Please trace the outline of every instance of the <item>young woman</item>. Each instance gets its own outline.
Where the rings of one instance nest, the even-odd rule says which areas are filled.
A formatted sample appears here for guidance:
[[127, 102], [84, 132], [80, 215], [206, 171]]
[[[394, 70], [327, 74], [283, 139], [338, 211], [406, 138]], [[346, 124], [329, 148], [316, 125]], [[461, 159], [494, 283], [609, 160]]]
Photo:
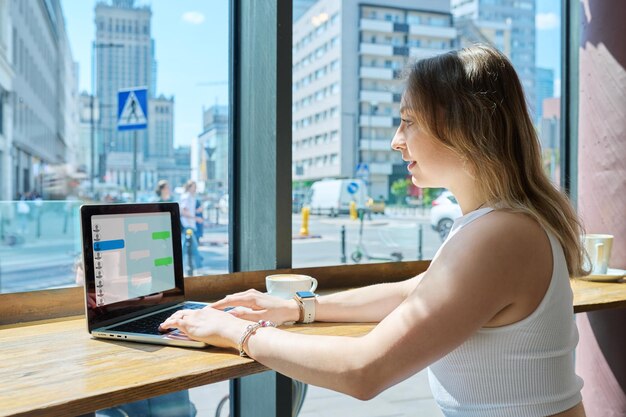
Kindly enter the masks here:
[[[419, 61], [410, 68], [401, 107], [401, 121], [391, 145], [401, 154], [415, 185], [422, 187], [446, 187], [456, 196], [464, 215], [456, 221], [448, 237], [424, 273], [403, 282], [377, 285], [315, 298], [315, 321], [379, 322], [368, 335], [359, 338], [304, 335], [282, 331], [263, 323], [253, 334], [246, 330], [251, 321], [270, 320], [278, 324], [300, 319], [297, 300], [279, 300], [253, 290], [232, 295], [203, 310], [177, 312], [161, 326], [179, 328], [193, 338], [219, 346], [238, 348], [264, 365], [297, 380], [333, 389], [366, 400], [428, 366], [432, 393], [446, 416], [548, 416], [573, 417], [584, 416], [580, 392], [582, 381], [574, 372], [574, 349], [579, 339], [574, 321], [569, 276], [583, 275], [578, 220], [566, 197], [557, 191], [543, 172], [539, 143], [527, 110], [521, 84], [510, 62], [497, 50], [484, 46], [476, 46]], [[227, 306], [243, 306], [249, 308], [232, 310], [231, 315], [220, 310]]]

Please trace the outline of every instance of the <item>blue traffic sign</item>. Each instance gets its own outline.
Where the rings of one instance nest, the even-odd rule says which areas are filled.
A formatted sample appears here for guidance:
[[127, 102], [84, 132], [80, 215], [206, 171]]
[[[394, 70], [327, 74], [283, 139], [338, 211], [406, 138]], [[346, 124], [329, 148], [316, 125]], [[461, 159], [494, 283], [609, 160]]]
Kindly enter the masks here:
[[363, 181], [368, 181], [370, 173], [368, 164], [366, 163], [358, 163], [356, 167], [355, 177], [358, 178], [365, 180]]
[[147, 129], [148, 119], [148, 103], [147, 98], [148, 96], [146, 87], [141, 87], [137, 88], [127, 89], [118, 91], [118, 131], [133, 130]]
[[359, 184], [355, 182], [350, 182], [347, 187], [347, 191], [351, 194], [355, 194], [357, 192], [359, 188]]

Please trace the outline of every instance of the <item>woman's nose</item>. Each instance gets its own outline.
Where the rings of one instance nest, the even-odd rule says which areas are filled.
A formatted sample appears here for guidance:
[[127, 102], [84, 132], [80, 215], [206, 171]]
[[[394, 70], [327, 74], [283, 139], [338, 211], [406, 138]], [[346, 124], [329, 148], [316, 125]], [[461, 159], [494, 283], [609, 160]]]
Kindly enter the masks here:
[[405, 142], [402, 136], [402, 135], [398, 129], [394, 135], [391, 142], [391, 148], [394, 150], [398, 151], [404, 148], [405, 146]]

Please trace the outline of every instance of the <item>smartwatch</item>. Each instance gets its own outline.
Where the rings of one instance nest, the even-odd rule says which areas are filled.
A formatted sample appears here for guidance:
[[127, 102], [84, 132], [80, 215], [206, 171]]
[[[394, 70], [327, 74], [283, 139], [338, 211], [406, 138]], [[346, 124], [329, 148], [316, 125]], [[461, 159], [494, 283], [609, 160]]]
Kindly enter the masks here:
[[315, 318], [315, 308], [316, 310], [315, 300], [318, 295], [310, 291], [298, 291], [294, 297], [298, 303], [300, 307], [301, 315], [300, 322], [305, 323], [310, 323], [314, 322]]

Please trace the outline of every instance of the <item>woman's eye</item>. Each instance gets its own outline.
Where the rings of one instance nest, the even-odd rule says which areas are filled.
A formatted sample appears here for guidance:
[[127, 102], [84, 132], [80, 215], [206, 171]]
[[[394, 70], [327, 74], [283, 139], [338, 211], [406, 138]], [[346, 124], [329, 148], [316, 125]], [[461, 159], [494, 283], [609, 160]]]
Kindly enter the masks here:
[[401, 122], [402, 122], [407, 125], [409, 126], [413, 123], [412, 122], [406, 119], [402, 119], [401, 117]]

